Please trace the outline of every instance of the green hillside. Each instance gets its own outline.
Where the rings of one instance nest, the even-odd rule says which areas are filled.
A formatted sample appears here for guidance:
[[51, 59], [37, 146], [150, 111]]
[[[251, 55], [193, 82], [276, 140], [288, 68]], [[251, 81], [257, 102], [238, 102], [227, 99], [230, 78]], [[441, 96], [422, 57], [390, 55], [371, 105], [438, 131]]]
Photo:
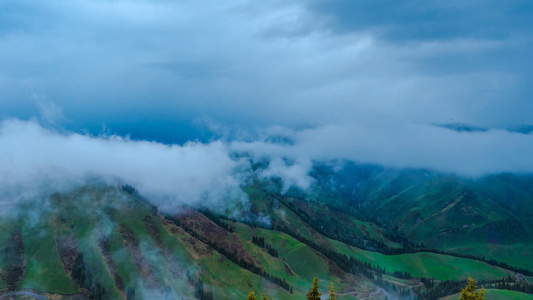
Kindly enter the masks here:
[[[451, 180], [450, 186], [434, 193], [436, 183], [428, 183], [422, 186], [410, 185], [412, 178], [397, 176], [391, 181], [390, 174], [383, 171], [366, 187], [364, 202], [352, 203], [341, 189], [317, 185], [307, 192], [292, 189], [283, 195], [272, 182], [258, 181], [242, 189], [249, 196], [249, 204], [232, 211], [185, 207], [173, 212], [163, 212], [128, 186], [89, 185], [63, 194], [57, 193], [44, 200], [20, 202], [15, 213], [0, 217], [0, 292], [31, 291], [36, 293], [68, 294], [82, 299], [126, 299], [134, 290], [137, 299], [244, 299], [251, 289], [277, 299], [290, 299], [304, 296], [315, 276], [325, 292], [331, 281], [341, 299], [435, 299], [458, 292], [465, 284], [464, 280], [470, 276], [479, 281], [481, 285], [507, 285], [508, 287], [533, 292], [528, 268], [531, 262], [511, 256], [518, 253], [526, 257], [530, 248], [527, 243], [483, 244], [480, 240], [465, 238], [462, 244], [456, 236], [446, 243], [446, 247], [429, 248], [416, 240], [422, 237], [427, 240], [433, 227], [433, 239], [439, 239], [443, 225], [437, 222], [439, 218], [451, 218], [445, 210], [453, 209], [451, 205], [438, 209], [441, 202], [457, 194], [457, 181]], [[492, 204], [481, 204], [472, 194], [459, 193], [454, 200], [460, 208], [455, 215], [473, 208], [478, 212], [473, 215], [477, 224], [493, 224], [509, 217], [484, 215], [483, 211], [493, 209]], [[425, 218], [423, 230], [407, 216], [418, 210], [416, 216], [435, 216]], [[381, 217], [388, 212], [396, 225], [385, 224]], [[513, 292], [491, 290], [487, 295], [514, 295]], [[515, 237], [506, 237], [506, 243], [510, 243]], [[481, 222], [474, 215], [483, 213]], [[463, 220], [445, 226], [456, 226]], [[410, 226], [421, 229], [407, 231]], [[507, 230], [514, 230], [510, 222]]]
[[466, 259], [445, 255], [421, 252], [412, 254], [390, 255], [384, 255], [379, 253], [362, 250], [334, 241], [330, 241], [340, 253], [352, 256], [362, 261], [382, 266], [391, 271], [398, 271], [407, 272], [416, 277], [427, 277], [434, 278], [438, 280], [463, 280], [473, 276], [479, 280], [497, 280], [512, 274], [513, 276], [513, 272], [497, 267], [492, 266], [486, 263], [470, 259]]
[[422, 244], [426, 247], [493, 259], [533, 270], [533, 260], [522, 259], [533, 252], [533, 177], [528, 175], [512, 175], [508, 174], [496, 175], [475, 179], [468, 179], [421, 170], [396, 170], [373, 166], [347, 163], [341, 171], [334, 171], [326, 166], [316, 166], [313, 176], [318, 180], [312, 191], [306, 197], [307, 201], [319, 199], [322, 203], [330, 203], [339, 210], [345, 212], [356, 209], [360, 215], [382, 228], [393, 228], [400, 232], [411, 241]]

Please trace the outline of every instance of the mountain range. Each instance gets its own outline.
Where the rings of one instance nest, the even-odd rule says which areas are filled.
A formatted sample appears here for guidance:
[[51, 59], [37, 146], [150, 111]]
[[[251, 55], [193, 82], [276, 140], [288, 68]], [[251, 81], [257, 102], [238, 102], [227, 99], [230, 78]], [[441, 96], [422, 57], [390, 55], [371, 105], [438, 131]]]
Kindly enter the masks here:
[[315, 276], [325, 296], [331, 282], [341, 299], [454, 299], [470, 276], [487, 289], [486, 299], [532, 299], [533, 262], [530, 258], [533, 245], [533, 176], [504, 174], [475, 178], [466, 178], [424, 170], [401, 170], [344, 162], [341, 168], [326, 164], [316, 164], [311, 173], [314, 182], [307, 191], [296, 187], [285, 188], [281, 178], [265, 178], [256, 174], [267, 166], [260, 163], [242, 188], [248, 199], [243, 202], [229, 200], [225, 205], [186, 206], [170, 211], [163, 211], [131, 186], [94, 182], [65, 191], [17, 203], [11, 211], [0, 216], [0, 288], [4, 297], [51, 297], [61, 299], [245, 299], [251, 290], [275, 299], [303, 299]]

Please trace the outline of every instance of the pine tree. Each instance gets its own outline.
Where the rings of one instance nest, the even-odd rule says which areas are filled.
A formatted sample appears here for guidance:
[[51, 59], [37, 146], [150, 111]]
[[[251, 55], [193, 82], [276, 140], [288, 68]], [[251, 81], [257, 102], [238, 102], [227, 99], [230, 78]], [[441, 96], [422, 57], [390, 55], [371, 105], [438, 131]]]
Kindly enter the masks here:
[[462, 290], [460, 300], [483, 300], [484, 298], [484, 288], [482, 288], [480, 292], [477, 292], [476, 289], [477, 288], [475, 285], [476, 281], [470, 277], [469, 277], [468, 281], [468, 285]]
[[329, 293], [329, 297], [328, 300], [336, 300], [336, 295], [338, 294], [334, 292], [334, 287], [333, 282], [331, 282], [330, 287]]
[[319, 289], [318, 282], [318, 278], [316, 277], [314, 277], [312, 285], [312, 287], [306, 294], [306, 298], [309, 300], [320, 300], [321, 293], [317, 290]]
[[254, 291], [252, 288], [252, 291], [248, 294], [247, 299], [248, 300], [257, 300], [257, 296], [256, 296]]

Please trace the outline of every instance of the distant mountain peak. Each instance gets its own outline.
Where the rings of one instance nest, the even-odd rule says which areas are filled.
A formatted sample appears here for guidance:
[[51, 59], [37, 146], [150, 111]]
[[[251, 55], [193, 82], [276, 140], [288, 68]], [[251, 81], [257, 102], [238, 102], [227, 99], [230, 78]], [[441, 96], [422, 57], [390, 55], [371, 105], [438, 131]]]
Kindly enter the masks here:
[[435, 127], [436, 126], [448, 129], [459, 132], [485, 132], [489, 129], [482, 127], [481, 127], [466, 123], [454, 122], [448, 122], [450, 123], [445, 123], [435, 124]]

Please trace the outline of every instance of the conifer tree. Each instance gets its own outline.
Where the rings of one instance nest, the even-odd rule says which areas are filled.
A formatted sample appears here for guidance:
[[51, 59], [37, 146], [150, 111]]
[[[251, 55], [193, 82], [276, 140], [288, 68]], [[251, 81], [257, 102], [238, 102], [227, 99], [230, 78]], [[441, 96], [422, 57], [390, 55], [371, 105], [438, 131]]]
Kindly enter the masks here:
[[248, 293], [247, 300], [257, 300], [257, 295], [255, 295], [255, 293], [253, 289], [252, 290], [249, 294]]
[[306, 298], [309, 300], [320, 300], [321, 293], [317, 290], [319, 289], [318, 282], [318, 278], [316, 277], [314, 277], [312, 285], [312, 287], [306, 294]]
[[336, 300], [336, 295], [338, 294], [334, 292], [334, 287], [333, 282], [331, 282], [330, 287], [329, 293], [329, 297], [328, 300]]
[[484, 298], [484, 288], [482, 288], [480, 292], [477, 292], [476, 289], [475, 283], [476, 281], [470, 277], [469, 277], [468, 281], [468, 285], [462, 290], [460, 300], [483, 300]]

